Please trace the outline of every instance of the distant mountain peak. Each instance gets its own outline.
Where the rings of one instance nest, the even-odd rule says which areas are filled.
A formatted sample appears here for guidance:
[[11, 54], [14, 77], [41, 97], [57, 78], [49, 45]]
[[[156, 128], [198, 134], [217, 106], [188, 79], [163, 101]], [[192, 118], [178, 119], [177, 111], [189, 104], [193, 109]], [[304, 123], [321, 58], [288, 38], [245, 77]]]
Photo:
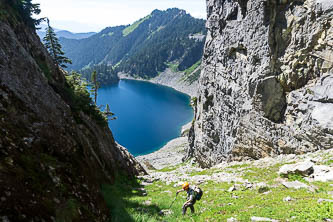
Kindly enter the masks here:
[[170, 9], [162, 10], [156, 9], [153, 11], [152, 11], [151, 15], [157, 15], [163, 13], [168, 13], [179, 14], [179, 13], [183, 14], [187, 14], [187, 12], [185, 10], [177, 8], [168, 8]]
[[[66, 30], [62, 30], [55, 28], [54, 29], [56, 33], [58, 38], [76, 39], [82, 39], [87, 38], [95, 34], [96, 34], [96, 32], [92, 32], [76, 33]], [[41, 40], [44, 38], [45, 34], [45, 30], [47, 27], [47, 25], [42, 23], [37, 28], [37, 33]]]
[[73, 62], [73, 65], [68, 68], [78, 70], [84, 67], [102, 63], [113, 65], [117, 72], [124, 72], [149, 78], [155, 76], [160, 72], [165, 70], [170, 63], [177, 63], [180, 71], [184, 70], [190, 67], [200, 60], [202, 55], [206, 32], [204, 20], [194, 18], [184, 10], [176, 8], [171, 8], [166, 10], [155, 10], [148, 15], [136, 21], [132, 24], [124, 26], [110, 27], [104, 29], [99, 33], [89, 38], [77, 41], [73, 41], [62, 39], [61, 43], [66, 54]]

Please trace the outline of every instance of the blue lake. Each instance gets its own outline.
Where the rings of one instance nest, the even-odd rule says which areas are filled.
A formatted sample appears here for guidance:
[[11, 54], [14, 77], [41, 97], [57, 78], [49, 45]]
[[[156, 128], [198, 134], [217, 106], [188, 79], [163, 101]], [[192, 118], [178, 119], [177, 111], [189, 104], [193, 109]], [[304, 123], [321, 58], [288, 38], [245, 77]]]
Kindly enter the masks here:
[[111, 111], [116, 114], [117, 120], [109, 120], [109, 125], [117, 142], [127, 148], [134, 156], [150, 153], [160, 148], [169, 141], [179, 136], [183, 125], [189, 122], [193, 119], [193, 111], [190, 105], [190, 97], [171, 88], [143, 81], [129, 80], [121, 80], [117, 84], [101, 87], [98, 92], [98, 105], [102, 105], [109, 104]]

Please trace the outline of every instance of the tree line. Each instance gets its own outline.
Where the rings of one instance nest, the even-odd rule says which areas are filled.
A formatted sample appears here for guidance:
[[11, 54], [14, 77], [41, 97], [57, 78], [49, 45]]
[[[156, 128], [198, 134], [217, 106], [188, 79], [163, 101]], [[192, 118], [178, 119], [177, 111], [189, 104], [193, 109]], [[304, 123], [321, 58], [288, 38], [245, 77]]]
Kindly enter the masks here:
[[[67, 56], [73, 60], [73, 64], [68, 67], [69, 70], [83, 70], [84, 67], [95, 68], [93, 64], [98, 64], [105, 63], [113, 67], [113, 72], [109, 72], [110, 76], [118, 72], [124, 72], [134, 75], [138, 75], [144, 78], [150, 78], [165, 70], [170, 62], [177, 63], [180, 71], [187, 69], [201, 59], [203, 53], [204, 41], [199, 41], [189, 38], [189, 36], [197, 33], [206, 34], [205, 21], [201, 19], [196, 19], [187, 14], [183, 11], [178, 9], [169, 9], [165, 11], [156, 10], [136, 27], [132, 28], [129, 34], [123, 36], [123, 31], [132, 26], [126, 26], [110, 27], [103, 30], [99, 33], [86, 39], [76, 40], [61, 38], [60, 39]], [[107, 84], [106, 78], [100, 77], [101, 83]], [[91, 71], [88, 72], [90, 77]]]

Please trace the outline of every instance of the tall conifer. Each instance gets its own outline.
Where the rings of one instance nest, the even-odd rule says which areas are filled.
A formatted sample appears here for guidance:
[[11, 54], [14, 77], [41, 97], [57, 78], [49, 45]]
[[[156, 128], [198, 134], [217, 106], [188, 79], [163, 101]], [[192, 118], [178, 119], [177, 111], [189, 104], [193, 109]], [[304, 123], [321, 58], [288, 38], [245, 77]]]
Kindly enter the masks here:
[[98, 81], [97, 80], [97, 73], [95, 69], [92, 73], [91, 78], [92, 87], [91, 92], [92, 92], [94, 96], [94, 101], [96, 106], [97, 101], [97, 97], [99, 86], [100, 85]]
[[34, 28], [40, 24], [40, 22], [44, 20], [44, 18], [42, 18], [36, 19], [32, 17], [34, 14], [36, 15], [40, 14], [41, 10], [40, 9], [40, 4], [36, 3], [32, 3], [32, 0], [21, 0], [19, 1], [7, 0], [8, 4], [12, 5], [18, 12], [22, 17], [23, 21], [29, 26], [33, 28]]
[[44, 38], [43, 37], [44, 44], [54, 61], [57, 66], [61, 66], [63, 68], [67, 68], [66, 63], [68, 64], [72, 64], [72, 61], [66, 57], [65, 58], [64, 53], [61, 48], [62, 48], [56, 35], [53, 29], [50, 25], [49, 23], [49, 19], [47, 19], [47, 23], [46, 34]]
[[108, 120], [114, 120], [118, 118], [114, 117], [115, 114], [112, 112], [111, 111], [109, 105], [110, 104], [106, 104], [106, 110], [105, 108], [104, 114]]

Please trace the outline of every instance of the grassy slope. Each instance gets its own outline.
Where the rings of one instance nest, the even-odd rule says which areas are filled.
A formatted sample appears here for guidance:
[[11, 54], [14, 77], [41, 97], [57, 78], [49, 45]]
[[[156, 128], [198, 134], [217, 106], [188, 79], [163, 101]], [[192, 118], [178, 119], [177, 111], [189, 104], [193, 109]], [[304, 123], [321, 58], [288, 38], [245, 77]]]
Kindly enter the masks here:
[[[230, 193], [228, 190], [234, 183], [219, 183], [212, 181], [207, 181], [199, 186], [204, 190], [203, 198], [195, 204], [196, 213], [192, 215], [188, 212], [187, 216], [181, 216], [181, 207], [185, 200], [185, 194], [179, 195], [171, 208], [174, 213], [163, 217], [159, 215], [159, 210], [168, 209], [175, 196], [175, 192], [181, 187], [174, 187], [173, 182], [169, 185], [163, 182], [159, 181], [145, 187], [148, 195], [142, 197], [142, 193], [132, 189], [139, 186], [140, 181], [137, 181], [130, 185], [123, 183], [112, 186], [104, 186], [103, 190], [109, 205], [113, 209], [111, 213], [113, 217], [113, 221], [225, 221], [229, 218], [233, 217], [240, 221], [251, 221], [251, 216], [266, 217], [283, 221], [323, 221], [324, 218], [333, 218], [333, 203], [318, 203], [318, 199], [323, 198], [328, 199], [332, 199], [332, 194], [327, 193], [333, 190], [332, 182], [325, 183], [321, 182], [309, 183], [299, 176], [294, 176], [288, 179], [289, 181], [297, 179], [305, 183], [316, 187], [314, 193], [304, 189], [297, 190], [285, 188], [281, 183], [281, 179], [277, 172], [281, 165], [280, 163], [269, 167], [263, 168], [249, 164], [231, 166], [224, 169], [211, 169], [198, 172], [192, 172], [191, 175], [211, 175], [218, 172], [240, 173], [241, 177], [253, 183], [265, 182], [268, 186], [265, 193], [258, 189], [246, 189], [241, 185], [242, 189]], [[173, 171], [176, 167], [170, 167], [159, 171], [163, 172]], [[293, 199], [288, 202], [282, 200], [289, 195]], [[332, 160], [327, 160], [321, 164], [330, 164]], [[144, 202], [151, 202], [150, 205], [145, 205]], [[115, 195], [116, 197], [109, 198]]]
[[201, 65], [201, 59], [187, 69], [183, 71], [179, 71], [178, 66], [180, 65], [176, 62], [170, 62], [165, 64], [170, 68], [172, 72], [176, 73], [178, 72], [182, 74], [182, 76], [180, 80], [182, 82], [186, 82], [190, 84], [191, 84], [199, 79], [201, 71], [202, 70], [198, 67]]
[[136, 29], [141, 23], [150, 18], [151, 18], [151, 15], [149, 15], [135, 22], [134, 23], [123, 30], [123, 36], [127, 36], [128, 35]]

